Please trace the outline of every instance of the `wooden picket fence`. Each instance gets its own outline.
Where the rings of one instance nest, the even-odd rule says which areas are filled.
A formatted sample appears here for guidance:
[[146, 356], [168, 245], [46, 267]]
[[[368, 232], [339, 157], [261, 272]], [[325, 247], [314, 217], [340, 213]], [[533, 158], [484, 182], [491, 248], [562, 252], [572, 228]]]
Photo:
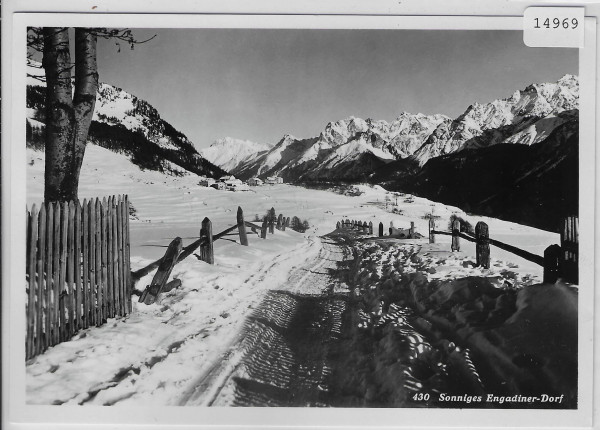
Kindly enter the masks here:
[[131, 312], [131, 289], [129, 223], [129, 202], [126, 196], [112, 196], [101, 201], [97, 198], [81, 202], [43, 203], [38, 210], [35, 204], [27, 212], [27, 253], [26, 268], [27, 290], [26, 315], [27, 324], [26, 341], [26, 359], [34, 357], [52, 346], [69, 339], [80, 330], [93, 326], [100, 326], [109, 318], [126, 315]]
[[366, 234], [373, 234], [373, 223], [371, 222], [367, 223], [366, 221], [344, 219], [337, 222], [335, 227], [338, 229], [354, 229], [362, 232]]
[[214, 264], [214, 242], [227, 236], [239, 236], [239, 243], [243, 246], [249, 246], [247, 227], [262, 239], [267, 239], [267, 233], [274, 234], [276, 230], [285, 231], [287, 227], [295, 227], [289, 217], [285, 217], [281, 214], [277, 215], [275, 209], [271, 208], [263, 218], [261, 226], [244, 220], [243, 208], [238, 207], [235, 224], [217, 234], [213, 234], [211, 220], [206, 217], [202, 222], [198, 239], [184, 248], [180, 237], [176, 237], [167, 247], [165, 255], [147, 266], [132, 273], [133, 284], [154, 270], [158, 268], [151, 282], [144, 290], [140, 297], [139, 302], [150, 304], [154, 303], [160, 294], [171, 290], [181, 285], [181, 281], [177, 279], [167, 282], [170, 275], [175, 265], [194, 253], [200, 247], [197, 258], [209, 264]]
[[[343, 219], [341, 221], [337, 221], [336, 225], [336, 229], [345, 229], [356, 230], [365, 234], [373, 235], [374, 227], [372, 221], [369, 222], [357, 220]], [[418, 237], [415, 227], [414, 222], [411, 222], [409, 228], [397, 228], [390, 226], [389, 232], [391, 237], [400, 238], [414, 238]], [[378, 229], [378, 237], [384, 237], [384, 225], [380, 221]]]

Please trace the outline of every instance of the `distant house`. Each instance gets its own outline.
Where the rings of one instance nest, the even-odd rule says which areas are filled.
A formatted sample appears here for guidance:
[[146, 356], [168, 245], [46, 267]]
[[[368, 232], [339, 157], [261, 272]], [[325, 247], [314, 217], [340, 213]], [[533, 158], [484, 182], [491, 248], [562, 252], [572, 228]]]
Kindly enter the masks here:
[[244, 191], [249, 189], [247, 184], [243, 183], [244, 182], [239, 179], [237, 179], [232, 176], [228, 180], [224, 182], [225, 186], [227, 190], [236, 191], [244, 190], [242, 191]]
[[261, 179], [257, 178], [252, 178], [247, 181], [248, 185], [253, 186], [259, 186], [264, 184], [264, 183]]
[[199, 185], [206, 187], [209, 187], [217, 181], [213, 178], [202, 177], [199, 182]]
[[227, 183], [227, 182], [236, 180], [236, 178], [232, 175], [226, 175], [228, 176], [224, 176], [219, 179], [219, 182]]
[[229, 183], [227, 186], [227, 190], [234, 191], [249, 191], [249, 186], [245, 183], [239, 181], [239, 183], [237, 182], [233, 183]]
[[215, 182], [209, 186], [218, 190], [225, 190], [226, 188], [226, 186], [224, 182]]
[[283, 179], [280, 177], [274, 176], [272, 177], [267, 177], [266, 179], [266, 183], [269, 184], [281, 184], [283, 183]]
[[237, 179], [232, 176], [231, 178], [225, 181], [224, 182], [227, 187], [229, 187], [235, 185], [240, 185], [244, 182], [239, 179]]

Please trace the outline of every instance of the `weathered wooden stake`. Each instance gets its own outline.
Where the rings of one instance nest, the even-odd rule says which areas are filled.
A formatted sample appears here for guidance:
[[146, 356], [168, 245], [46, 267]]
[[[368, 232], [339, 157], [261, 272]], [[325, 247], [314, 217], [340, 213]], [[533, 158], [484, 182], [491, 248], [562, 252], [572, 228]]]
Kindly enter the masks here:
[[435, 230], [435, 222], [432, 216], [430, 219], [429, 217], [429, 243], [435, 243], [435, 234], [433, 233]]
[[204, 239], [204, 241], [200, 247], [200, 256], [201, 260], [206, 262], [209, 264], [214, 264], [214, 248], [213, 244], [212, 223], [206, 216], [202, 222], [200, 233], [200, 240]]
[[383, 237], [384, 235], [384, 226], [382, 222], [380, 222], [379, 225], [379, 231], [378, 233], [379, 237]]
[[456, 251], [460, 251], [460, 241], [459, 237], [460, 229], [460, 221], [455, 219], [453, 222], [452, 227], [452, 236], [451, 249], [453, 252]]
[[261, 231], [261, 237], [262, 239], [266, 239], [268, 226], [268, 217], [264, 216]]
[[286, 227], [289, 227], [290, 225], [290, 217], [287, 217], [286, 220]]
[[336, 229], [340, 229], [340, 222], [338, 221], [337, 220]]
[[409, 234], [409, 238], [414, 238], [415, 229], [413, 220], [410, 224]]
[[[155, 302], [158, 296], [163, 290], [174, 266], [182, 250], [182, 239], [178, 236], [170, 243], [154, 277], [151, 283], [142, 294], [139, 301], [147, 304], [151, 304]], [[208, 220], [206, 217], [204, 221]]]
[[373, 224], [371, 220], [369, 223], [369, 234], [372, 235], [373, 235]]
[[565, 218], [562, 231], [561, 232], [561, 251], [560, 276], [566, 281], [571, 283], [578, 284], [578, 217], [573, 216]]
[[275, 223], [276, 213], [274, 208], [272, 207], [270, 211], [269, 212], [269, 233], [274, 234]]
[[475, 230], [476, 242], [476, 265], [486, 268], [490, 268], [490, 253], [489, 234], [489, 230], [488, 225], [484, 222], [481, 221], [476, 224]]
[[240, 244], [244, 246], [248, 246], [248, 240], [246, 231], [246, 227], [244, 222], [243, 211], [241, 207], [239, 205], [237, 213], [237, 222], [240, 240]]
[[546, 248], [544, 252], [544, 262], [543, 283], [555, 283], [559, 276], [560, 265], [561, 255], [561, 247], [557, 243]]
[[358, 228], [362, 230], [363, 223], [361, 223], [363, 222], [359, 220], [357, 223]]
[[277, 230], [281, 230], [282, 228], [282, 217], [283, 217], [281, 213], [280, 213], [277, 219], [277, 223], [276, 226]]
[[365, 222], [367, 221], [363, 222], [362, 227], [363, 233], [368, 234], [369, 229], [368, 226], [367, 222]]

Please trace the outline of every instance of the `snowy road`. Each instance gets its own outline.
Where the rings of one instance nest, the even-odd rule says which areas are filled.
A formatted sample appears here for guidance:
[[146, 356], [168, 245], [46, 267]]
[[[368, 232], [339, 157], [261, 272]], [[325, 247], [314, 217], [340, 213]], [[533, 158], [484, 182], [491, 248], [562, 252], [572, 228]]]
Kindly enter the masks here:
[[269, 291], [260, 304], [248, 318], [240, 336], [230, 348], [224, 360], [198, 381], [193, 392], [183, 397], [181, 404], [191, 405], [236, 406], [326, 406], [327, 378], [330, 371], [327, 361], [328, 346], [341, 332], [341, 317], [346, 305], [347, 288], [340, 281], [340, 269], [352, 254], [349, 248], [326, 238], [319, 238], [321, 245], [319, 253], [291, 271], [288, 278], [279, 289]]

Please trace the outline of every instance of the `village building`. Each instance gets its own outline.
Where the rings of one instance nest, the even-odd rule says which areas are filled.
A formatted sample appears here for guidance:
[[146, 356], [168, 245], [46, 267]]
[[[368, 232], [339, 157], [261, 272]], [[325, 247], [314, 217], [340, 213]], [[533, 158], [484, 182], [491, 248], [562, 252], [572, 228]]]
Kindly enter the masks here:
[[227, 183], [227, 182], [236, 180], [236, 178], [232, 175], [228, 175], [221, 177], [219, 180], [219, 182]]
[[209, 186], [218, 190], [226, 190], [226, 184], [223, 182], [214, 182], [214, 183]]
[[266, 183], [269, 184], [282, 184], [283, 182], [283, 178], [275, 176], [271, 176], [273, 177], [267, 177], [266, 179]]
[[217, 181], [213, 178], [201, 177], [199, 183], [200, 186], [209, 187]]
[[239, 179], [237, 179], [232, 176], [231, 178], [224, 183], [227, 190], [234, 191], [244, 191], [249, 190], [249, 186]]
[[264, 184], [264, 182], [259, 178], [252, 178], [247, 181], [248, 185], [253, 186], [259, 186]]

